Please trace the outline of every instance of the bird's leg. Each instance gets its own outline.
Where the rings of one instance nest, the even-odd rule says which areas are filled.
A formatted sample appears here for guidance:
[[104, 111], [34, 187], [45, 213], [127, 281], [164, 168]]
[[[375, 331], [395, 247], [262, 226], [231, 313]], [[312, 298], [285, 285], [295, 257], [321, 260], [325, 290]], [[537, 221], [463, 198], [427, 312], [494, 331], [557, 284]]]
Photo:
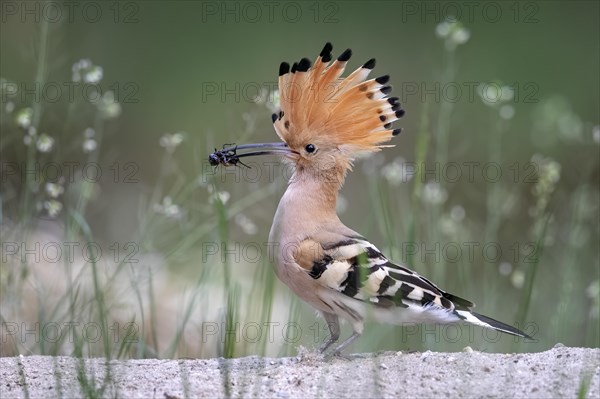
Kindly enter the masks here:
[[337, 316], [333, 314], [323, 312], [323, 315], [327, 323], [330, 333], [330, 337], [325, 342], [319, 349], [319, 353], [323, 353], [334, 343], [339, 339], [340, 333], [340, 329], [339, 320]]
[[330, 354], [334, 356], [338, 355], [348, 346], [355, 340], [359, 337], [361, 336], [361, 334], [355, 331], [350, 337], [335, 348]]

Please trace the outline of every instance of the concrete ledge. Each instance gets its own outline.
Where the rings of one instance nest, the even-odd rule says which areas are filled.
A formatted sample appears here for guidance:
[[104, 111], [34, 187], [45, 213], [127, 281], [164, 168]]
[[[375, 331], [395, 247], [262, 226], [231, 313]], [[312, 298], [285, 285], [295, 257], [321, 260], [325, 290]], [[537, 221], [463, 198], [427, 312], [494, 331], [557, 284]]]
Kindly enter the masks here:
[[392, 352], [352, 355], [347, 359], [340, 358], [326, 359], [309, 352], [292, 358], [273, 358], [251, 357], [232, 359], [166, 360], [150, 359], [107, 362], [103, 359], [80, 359], [68, 357], [35, 356], [0, 358], [0, 395], [1, 399], [18, 398], [87, 397], [91, 396], [132, 398], [237, 397], [390, 397], [525, 397], [530, 398], [577, 397], [583, 389], [587, 398], [600, 398], [600, 349], [557, 347], [545, 352], [521, 354], [498, 354], [477, 352], [469, 349], [458, 353], [412, 353]]

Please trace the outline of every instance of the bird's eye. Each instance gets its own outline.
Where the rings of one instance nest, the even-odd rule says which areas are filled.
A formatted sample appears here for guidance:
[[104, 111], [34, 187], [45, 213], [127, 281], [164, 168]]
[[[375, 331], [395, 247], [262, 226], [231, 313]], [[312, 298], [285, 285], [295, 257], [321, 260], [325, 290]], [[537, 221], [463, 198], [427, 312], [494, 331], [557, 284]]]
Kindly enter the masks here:
[[316, 148], [313, 144], [307, 144], [305, 148], [306, 152], [311, 153], [315, 152]]

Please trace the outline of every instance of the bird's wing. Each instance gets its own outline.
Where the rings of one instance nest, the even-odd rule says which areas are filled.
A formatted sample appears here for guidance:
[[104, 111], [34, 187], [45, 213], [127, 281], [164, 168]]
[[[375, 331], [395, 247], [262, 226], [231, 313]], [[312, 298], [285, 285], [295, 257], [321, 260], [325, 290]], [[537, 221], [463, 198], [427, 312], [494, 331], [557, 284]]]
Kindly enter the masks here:
[[295, 261], [314, 279], [323, 286], [353, 298], [384, 307], [418, 305], [425, 307], [431, 306], [450, 311], [459, 310], [467, 310], [475, 306], [472, 302], [444, 292], [431, 282], [408, 268], [391, 262], [370, 242], [359, 236], [344, 236], [335, 234], [321, 233], [302, 241], [295, 252]]

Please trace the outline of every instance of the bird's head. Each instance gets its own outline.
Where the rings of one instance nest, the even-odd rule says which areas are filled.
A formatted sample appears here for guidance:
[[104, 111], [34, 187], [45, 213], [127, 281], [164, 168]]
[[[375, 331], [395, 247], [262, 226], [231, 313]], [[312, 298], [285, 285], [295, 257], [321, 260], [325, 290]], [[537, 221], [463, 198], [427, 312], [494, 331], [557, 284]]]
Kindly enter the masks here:
[[[354, 159], [360, 154], [378, 151], [395, 136], [400, 133], [401, 129], [393, 129], [391, 124], [405, 114], [396, 97], [388, 97], [392, 87], [386, 85], [389, 79], [387, 75], [367, 80], [369, 74], [375, 65], [375, 60], [371, 59], [345, 78], [340, 78], [352, 53], [349, 48], [332, 62], [332, 46], [327, 42], [314, 65], [306, 57], [291, 66], [284, 62], [279, 67], [279, 82], [280, 111], [272, 115], [274, 127], [283, 143], [257, 144], [246, 144], [235, 148], [235, 156], [239, 157], [268, 154], [280, 154], [293, 163], [297, 173], [309, 173], [319, 176], [333, 172], [342, 179], [350, 168]], [[259, 149], [253, 152], [237, 154], [237, 150]]]

